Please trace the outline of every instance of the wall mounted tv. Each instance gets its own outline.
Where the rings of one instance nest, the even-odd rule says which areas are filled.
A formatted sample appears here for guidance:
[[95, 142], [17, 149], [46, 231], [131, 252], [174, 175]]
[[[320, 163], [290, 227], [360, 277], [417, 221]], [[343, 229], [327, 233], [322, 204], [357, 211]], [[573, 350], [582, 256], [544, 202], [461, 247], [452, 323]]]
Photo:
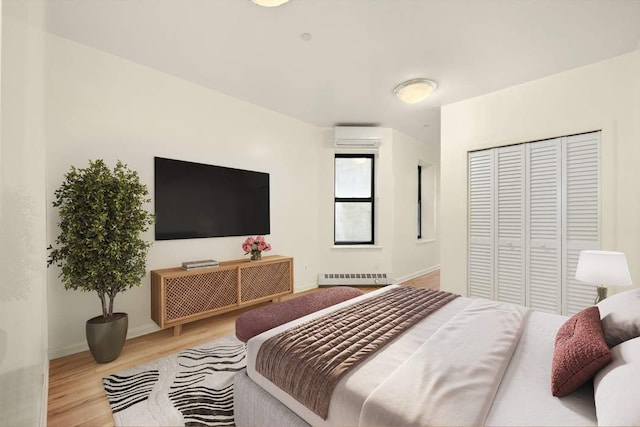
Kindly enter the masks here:
[[270, 207], [269, 174], [265, 173], [155, 157], [155, 240], [164, 240], [232, 236], [257, 235], [270, 234]]

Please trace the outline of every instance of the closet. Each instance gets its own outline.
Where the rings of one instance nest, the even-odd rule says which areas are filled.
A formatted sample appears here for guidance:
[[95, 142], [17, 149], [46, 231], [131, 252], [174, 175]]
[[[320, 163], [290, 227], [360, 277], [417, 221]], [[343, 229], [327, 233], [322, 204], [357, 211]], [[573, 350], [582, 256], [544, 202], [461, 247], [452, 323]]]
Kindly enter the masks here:
[[543, 312], [571, 315], [592, 304], [595, 297], [595, 288], [576, 281], [574, 276], [580, 249], [600, 249], [599, 165], [600, 131], [472, 152], [468, 157], [469, 206], [468, 295], [524, 305]]

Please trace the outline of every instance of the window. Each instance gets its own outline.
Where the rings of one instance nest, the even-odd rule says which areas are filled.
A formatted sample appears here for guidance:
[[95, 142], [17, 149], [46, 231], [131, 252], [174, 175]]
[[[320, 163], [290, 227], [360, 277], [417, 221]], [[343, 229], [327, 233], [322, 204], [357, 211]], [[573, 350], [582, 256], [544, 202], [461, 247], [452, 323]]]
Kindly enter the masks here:
[[425, 164], [423, 165], [418, 165], [417, 178], [418, 179], [417, 186], [418, 190], [417, 199], [417, 240], [430, 241], [436, 239], [436, 187], [437, 171], [435, 165]]
[[335, 197], [334, 212], [334, 241], [336, 245], [374, 244], [374, 154], [335, 154], [335, 184], [334, 193]]
[[418, 164], [417, 168], [418, 174], [418, 184], [417, 205], [417, 238], [422, 240], [422, 166]]

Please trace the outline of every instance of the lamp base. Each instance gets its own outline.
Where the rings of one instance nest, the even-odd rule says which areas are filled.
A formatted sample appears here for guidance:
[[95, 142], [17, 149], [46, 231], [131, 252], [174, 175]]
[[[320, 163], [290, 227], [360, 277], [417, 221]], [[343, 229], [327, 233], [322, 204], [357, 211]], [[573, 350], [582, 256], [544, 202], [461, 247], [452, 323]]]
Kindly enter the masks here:
[[597, 295], [594, 304], [596, 304], [603, 300], [607, 298], [608, 294], [608, 289], [606, 286], [602, 285], [598, 285], [597, 288]]

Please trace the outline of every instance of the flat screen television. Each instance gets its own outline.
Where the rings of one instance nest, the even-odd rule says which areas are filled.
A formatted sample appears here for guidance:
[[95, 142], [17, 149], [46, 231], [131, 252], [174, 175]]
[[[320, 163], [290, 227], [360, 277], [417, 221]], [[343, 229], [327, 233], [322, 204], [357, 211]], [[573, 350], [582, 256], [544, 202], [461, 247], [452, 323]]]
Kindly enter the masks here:
[[270, 233], [270, 207], [269, 174], [265, 173], [163, 158], [155, 156], [155, 240], [164, 240], [251, 235], [265, 235]]

